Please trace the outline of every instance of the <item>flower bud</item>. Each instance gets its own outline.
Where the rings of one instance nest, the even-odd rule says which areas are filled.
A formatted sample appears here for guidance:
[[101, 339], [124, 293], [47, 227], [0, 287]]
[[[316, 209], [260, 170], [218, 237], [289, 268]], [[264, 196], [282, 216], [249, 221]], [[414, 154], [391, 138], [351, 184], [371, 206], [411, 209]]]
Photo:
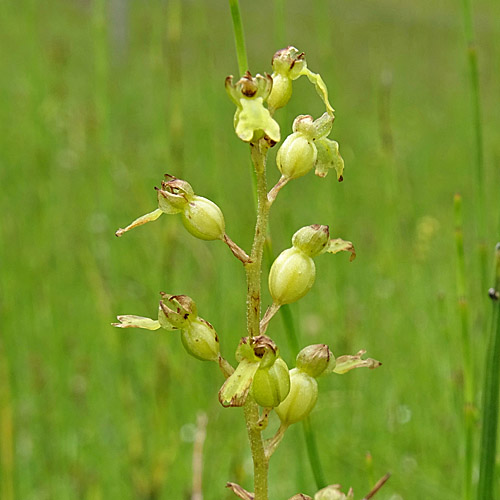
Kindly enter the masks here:
[[290, 391], [288, 395], [280, 405], [275, 410], [283, 424], [289, 425], [297, 422], [307, 417], [315, 405], [317, 400], [318, 392], [318, 388], [316, 380], [304, 372], [295, 368], [290, 371]]
[[225, 223], [223, 214], [219, 207], [211, 201], [203, 197], [198, 196], [194, 196], [190, 202], [186, 204], [182, 213], [182, 220], [185, 227], [193, 236], [205, 240], [210, 240], [223, 239], [225, 231]]
[[316, 161], [317, 155], [317, 151], [315, 145], [302, 134], [297, 131], [288, 136], [281, 146], [277, 154], [276, 162], [279, 169], [283, 176], [289, 179], [294, 179], [302, 176], [308, 173], [313, 167]]
[[299, 249], [308, 256], [314, 257], [322, 253], [329, 241], [329, 227], [326, 225], [316, 225], [307, 226], [300, 229], [292, 236], [292, 243], [294, 247]]
[[214, 361], [218, 360], [220, 350], [218, 337], [215, 330], [211, 324], [204, 320], [198, 317], [189, 323], [186, 328], [181, 331], [181, 340], [187, 352], [196, 358], [201, 360]]
[[272, 408], [277, 406], [285, 399], [289, 392], [290, 388], [290, 380], [288, 368], [285, 362], [282, 358], [278, 357], [270, 368], [259, 368], [254, 375], [251, 391], [256, 402], [261, 406], [265, 408]]
[[297, 356], [296, 361], [296, 365], [297, 369], [315, 378], [316, 378], [322, 374], [328, 369], [328, 371], [332, 371], [335, 365], [335, 357], [326, 344], [317, 344], [315, 345], [310, 345], [302, 349]]
[[300, 249], [294, 247], [285, 250], [279, 255], [272, 265], [269, 275], [269, 289], [274, 302], [279, 305], [288, 304], [296, 301], [303, 297], [311, 288], [315, 279], [315, 266], [313, 260], [307, 255], [303, 253]]

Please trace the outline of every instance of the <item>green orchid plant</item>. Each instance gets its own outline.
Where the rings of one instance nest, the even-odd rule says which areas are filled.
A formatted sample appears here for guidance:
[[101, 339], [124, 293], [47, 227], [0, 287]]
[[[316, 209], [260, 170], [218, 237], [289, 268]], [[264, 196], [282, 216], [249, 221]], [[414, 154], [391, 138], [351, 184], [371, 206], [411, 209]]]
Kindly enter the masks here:
[[[356, 256], [353, 244], [340, 238], [331, 238], [328, 225], [314, 224], [298, 229], [292, 237], [292, 246], [282, 251], [271, 266], [268, 276], [268, 284], [272, 302], [262, 316], [261, 282], [263, 251], [268, 229], [269, 212], [283, 186], [314, 170], [316, 175], [324, 179], [332, 168], [339, 182], [343, 180], [344, 166], [337, 142], [329, 138], [334, 121], [334, 111], [328, 99], [328, 90], [321, 76], [308, 69], [304, 53], [291, 46], [276, 52], [272, 60], [272, 74], [252, 76], [248, 70], [237, 80], [231, 76], [227, 77], [225, 84], [228, 95], [235, 105], [234, 128], [237, 137], [249, 145], [256, 177], [257, 207], [255, 234], [251, 249], [248, 253], [227, 236], [223, 213], [215, 203], [196, 194], [188, 182], [168, 174], [157, 190], [157, 208], [116, 232], [119, 237], [134, 228], [156, 220], [163, 214], [180, 215], [184, 226], [193, 237], [208, 241], [222, 240], [241, 262], [247, 279], [247, 324], [240, 329], [244, 333], [236, 349], [234, 362], [224, 359], [219, 349], [219, 335], [210, 323], [198, 315], [198, 308], [193, 299], [183, 294], [162, 293], [155, 318], [121, 314], [114, 326], [121, 328], [137, 328], [178, 332], [187, 353], [199, 360], [217, 363], [225, 379], [217, 396], [223, 408], [241, 408], [246, 423], [254, 467], [254, 491], [250, 492], [233, 482], [226, 483], [237, 497], [246, 500], [268, 500], [268, 475], [269, 461], [291, 425], [304, 420], [313, 410], [319, 396], [317, 378], [337, 374], [344, 374], [356, 368], [377, 368], [381, 363], [371, 358], [363, 359], [364, 349], [353, 355], [335, 356], [327, 344], [308, 345], [299, 352], [291, 369], [281, 356], [277, 342], [271, 336], [273, 318], [282, 305], [295, 303], [312, 289], [316, 276], [315, 259], [325, 253], [336, 254], [348, 251], [352, 261]], [[274, 114], [288, 103], [292, 95], [293, 82], [304, 75], [313, 85], [325, 107], [325, 112], [316, 119], [309, 115], [300, 115], [293, 122], [292, 131], [279, 148], [275, 162], [281, 176], [272, 188], [268, 189], [266, 168], [268, 151], [279, 143], [282, 135]], [[317, 492], [313, 500], [354, 500], [352, 489], [345, 495], [338, 485], [332, 485]], [[269, 416], [274, 410], [281, 423], [272, 438], [265, 440], [262, 433], [269, 423]], [[305, 494], [295, 494], [291, 499], [313, 499]]]

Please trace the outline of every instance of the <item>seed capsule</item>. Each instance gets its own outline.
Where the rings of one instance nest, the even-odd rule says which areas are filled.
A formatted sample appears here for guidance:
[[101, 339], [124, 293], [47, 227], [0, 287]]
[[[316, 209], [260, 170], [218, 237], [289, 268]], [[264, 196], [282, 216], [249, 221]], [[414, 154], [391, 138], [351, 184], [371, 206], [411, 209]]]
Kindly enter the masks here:
[[197, 318], [189, 323], [186, 329], [181, 331], [181, 340], [187, 352], [191, 355], [200, 360], [215, 361], [218, 359], [220, 351], [218, 337], [215, 330], [211, 324], [201, 318]]
[[315, 378], [327, 371], [331, 371], [335, 366], [335, 357], [326, 344], [317, 344], [308, 346], [302, 349], [297, 356], [296, 361], [296, 367], [301, 371]]
[[285, 250], [279, 255], [272, 265], [269, 276], [269, 289], [274, 302], [279, 305], [288, 304], [296, 301], [303, 297], [311, 288], [315, 279], [315, 265], [312, 258], [305, 254], [299, 249], [294, 247]]
[[223, 239], [225, 231], [225, 223], [223, 214], [219, 207], [212, 201], [200, 196], [194, 196], [190, 202], [185, 206], [182, 215], [182, 220], [185, 227], [193, 236], [205, 240], [212, 240]]
[[251, 391], [254, 398], [259, 405], [265, 408], [272, 408], [277, 406], [285, 399], [289, 392], [290, 388], [290, 380], [288, 368], [285, 362], [282, 358], [277, 358], [271, 367], [267, 368], [259, 368], [254, 375]]
[[275, 410], [283, 424], [292, 424], [302, 420], [309, 415], [316, 403], [318, 394], [318, 388], [316, 380], [304, 372], [295, 368], [290, 371], [290, 391], [288, 395], [280, 405]]
[[283, 176], [289, 179], [294, 179], [302, 176], [308, 173], [313, 167], [316, 161], [317, 155], [317, 151], [315, 145], [303, 134], [299, 132], [295, 132], [288, 136], [278, 151], [276, 161], [279, 169]]
[[322, 253], [329, 241], [329, 227], [325, 225], [316, 225], [307, 226], [300, 229], [292, 236], [292, 245], [297, 248], [310, 257], [314, 257]]

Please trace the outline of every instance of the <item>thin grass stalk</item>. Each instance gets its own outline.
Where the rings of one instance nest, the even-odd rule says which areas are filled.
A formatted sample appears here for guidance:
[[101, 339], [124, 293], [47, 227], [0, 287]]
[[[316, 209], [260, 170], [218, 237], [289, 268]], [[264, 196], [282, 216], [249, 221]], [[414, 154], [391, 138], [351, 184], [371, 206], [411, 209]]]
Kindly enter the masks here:
[[[306, 444], [307, 455], [315, 481], [318, 490], [323, 488], [327, 485], [318, 450], [316, 436], [311, 423], [310, 417], [307, 417], [302, 423], [303, 430]], [[292, 351], [294, 357], [299, 353], [299, 338], [292, 313], [288, 305], [285, 305], [280, 308], [280, 311], [289, 345]]]
[[474, 459], [474, 427], [475, 421], [474, 414], [475, 410], [474, 399], [474, 374], [471, 350], [469, 319], [469, 307], [466, 292], [466, 276], [464, 252], [463, 233], [462, 198], [458, 193], [454, 198], [456, 258], [456, 279], [458, 310], [460, 320], [463, 363], [463, 378], [464, 382], [462, 398], [463, 406], [464, 430], [464, 481], [463, 496], [464, 500], [472, 500], [472, 478]]
[[94, 103], [98, 134], [97, 140], [102, 152], [106, 155], [109, 151], [110, 135], [109, 112], [109, 101], [107, 88], [109, 76], [109, 70], [108, 63], [109, 59], [108, 50], [108, 21], [107, 2], [104, 0], [93, 0], [92, 7], [92, 17], [94, 61]]
[[[477, 493], [477, 500], [491, 500], [495, 498], [495, 473], [499, 409], [500, 371], [500, 243], [497, 243], [495, 251], [495, 270], [494, 287], [490, 289], [489, 294], [493, 301], [491, 328], [485, 362], [485, 374], [483, 391], [481, 443], [480, 448], [480, 464], [479, 481]], [[498, 484], [498, 476], [496, 480]]]
[[483, 133], [480, 101], [480, 91], [477, 44], [475, 40], [474, 23], [472, 7], [472, 0], [463, 0], [462, 4], [464, 20], [468, 62], [469, 70], [469, 82], [472, 101], [473, 124], [475, 148], [475, 170], [476, 190], [478, 210], [477, 216], [479, 237], [479, 251], [481, 270], [481, 282], [482, 288], [486, 288], [487, 278], [487, 250], [485, 242], [486, 229], [485, 206], [484, 159], [483, 138]]
[[168, 104], [169, 108], [168, 114], [169, 118], [168, 128], [169, 146], [171, 153], [171, 159], [176, 165], [180, 176], [184, 170], [185, 148], [184, 144], [185, 128], [183, 110], [183, 81], [184, 77], [181, 53], [183, 20], [182, 15], [182, 2], [179, 0], [171, 0], [167, 3], [166, 20], [166, 32], [169, 54], [167, 59], [168, 71], [168, 80], [170, 100]]
[[233, 24], [233, 28], [235, 39], [237, 57], [240, 76], [244, 74], [249, 68], [245, 44], [245, 40], [243, 27], [239, 5], [239, 0], [229, 0], [230, 7]]
[[14, 500], [14, 423], [11, 392], [10, 388], [9, 371], [6, 354], [0, 339], [0, 497], [5, 500]]
[[281, 47], [286, 45], [286, 20], [285, 16], [286, 12], [285, 7], [285, 0], [273, 0], [274, 26], [274, 40], [276, 48]]

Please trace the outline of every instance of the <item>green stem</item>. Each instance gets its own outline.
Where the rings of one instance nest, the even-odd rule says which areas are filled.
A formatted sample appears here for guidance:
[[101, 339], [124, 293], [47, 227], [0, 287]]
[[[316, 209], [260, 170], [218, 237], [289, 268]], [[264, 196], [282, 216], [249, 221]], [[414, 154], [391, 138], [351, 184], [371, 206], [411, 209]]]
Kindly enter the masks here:
[[303, 422], [303, 427], [309, 461], [311, 466], [317, 488], [321, 489], [327, 486], [322, 466], [320, 460], [315, 435], [311, 425], [310, 417], [307, 417]]
[[[327, 485], [319, 455], [315, 433], [310, 422], [310, 417], [307, 417], [302, 423], [306, 445], [306, 448], [309, 462], [312, 470], [316, 485], [318, 490], [323, 488]], [[294, 356], [298, 354], [300, 348], [299, 343], [298, 335], [295, 328], [295, 324], [291, 310], [289, 305], [285, 305], [280, 308], [281, 315], [290, 347]]]
[[[257, 217], [253, 244], [250, 257], [251, 261], [245, 265], [247, 280], [247, 331], [249, 336], [256, 336], [260, 334], [261, 296], [261, 277], [263, 250], [265, 245], [269, 216], [270, 204], [267, 198], [266, 161], [268, 146], [262, 139], [258, 144], [251, 144], [251, 154], [256, 174], [257, 188]], [[251, 449], [254, 468], [254, 500], [268, 500], [268, 459], [266, 455], [262, 438], [261, 430], [258, 425], [259, 419], [258, 406], [250, 396], [245, 405], [245, 418]]]
[[480, 468], [477, 500], [490, 500], [495, 498], [495, 465], [499, 403], [500, 375], [500, 243], [497, 242], [495, 256], [495, 281], [494, 288], [490, 289], [490, 295], [493, 300], [492, 320], [490, 337], [486, 354], [485, 375], [483, 394], [482, 419], [482, 426], [480, 456]]
[[478, 60], [478, 55], [474, 32], [472, 5], [470, 0], [463, 0], [462, 6], [465, 25], [465, 34], [467, 46], [467, 54], [469, 69], [469, 79], [473, 111], [473, 123], [475, 139], [475, 148], [476, 188], [478, 204], [478, 214], [477, 214], [479, 237], [479, 249], [481, 269], [481, 282], [483, 289], [486, 285], [487, 279], [487, 254], [485, 242], [486, 229], [485, 204], [484, 169], [483, 136], [481, 114]]
[[461, 326], [461, 336], [463, 363], [463, 372], [464, 380], [463, 399], [465, 458], [464, 467], [464, 500], [472, 500], [472, 478], [474, 458], [473, 450], [475, 421], [474, 416], [474, 393], [473, 366], [471, 352], [471, 348], [469, 324], [469, 308], [466, 294], [465, 261], [464, 256], [463, 233], [462, 200], [461, 196], [456, 194], [454, 198], [455, 224], [455, 233], [457, 264], [457, 288], [458, 308]]
[[248, 397], [244, 407], [244, 412], [254, 467], [254, 500], [268, 500], [268, 470], [269, 462], [266, 456], [261, 431], [257, 425], [259, 418], [258, 406], [252, 398]]
[[247, 330], [249, 336], [256, 336], [260, 334], [261, 287], [261, 274], [263, 250], [266, 238], [269, 215], [270, 205], [267, 199], [266, 162], [266, 157], [268, 148], [263, 140], [259, 144], [251, 145], [252, 159], [255, 168], [257, 183], [257, 219], [255, 229], [254, 240], [250, 256], [251, 262], [245, 266], [247, 278]]
[[233, 29], [235, 38], [236, 48], [240, 76], [242, 75], [249, 69], [245, 44], [244, 36], [244, 32], [243, 28], [238, 0], [229, 0], [230, 7], [233, 25]]

